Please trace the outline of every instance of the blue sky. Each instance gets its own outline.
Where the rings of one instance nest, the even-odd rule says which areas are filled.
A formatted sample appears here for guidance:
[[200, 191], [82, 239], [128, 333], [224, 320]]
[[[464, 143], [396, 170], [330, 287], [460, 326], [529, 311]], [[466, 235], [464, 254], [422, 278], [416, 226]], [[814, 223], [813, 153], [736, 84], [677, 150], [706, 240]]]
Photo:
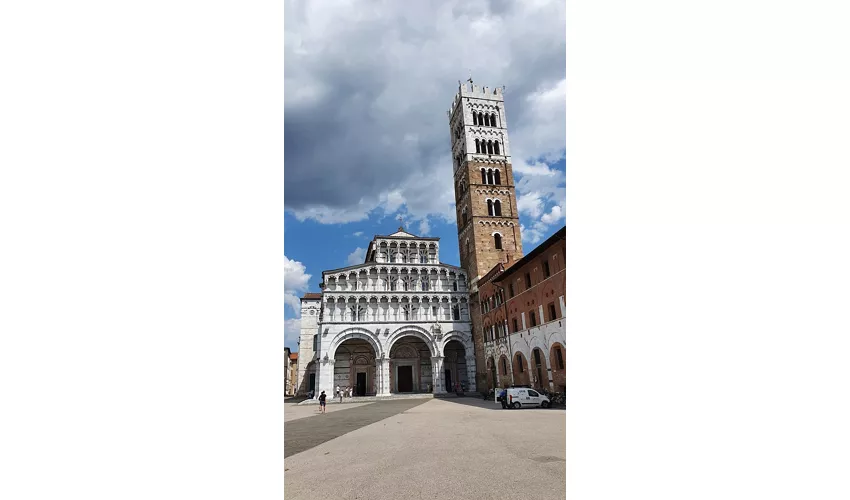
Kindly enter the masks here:
[[306, 292], [317, 292], [322, 271], [362, 262], [363, 252], [374, 235], [394, 233], [402, 215], [405, 229], [417, 235], [441, 238], [441, 261], [459, 266], [447, 111], [460, 81], [471, 77], [480, 86], [505, 86], [505, 105], [524, 249], [529, 250], [563, 225], [565, 190], [565, 47], [563, 2], [540, 1], [516, 2], [473, 0], [426, 3], [389, 2], [372, 9], [369, 3], [286, 2], [285, 24], [285, 293], [286, 344], [296, 351], [299, 325], [298, 298]]

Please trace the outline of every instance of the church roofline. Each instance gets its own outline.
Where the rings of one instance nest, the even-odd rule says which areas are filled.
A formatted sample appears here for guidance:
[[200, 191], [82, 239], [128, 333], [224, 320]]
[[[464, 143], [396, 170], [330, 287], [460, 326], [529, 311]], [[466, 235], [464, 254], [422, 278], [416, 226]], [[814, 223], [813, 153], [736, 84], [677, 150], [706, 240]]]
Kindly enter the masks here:
[[380, 235], [376, 235], [373, 240], [378, 238], [385, 239], [393, 239], [409, 241], [414, 239], [418, 240], [435, 241], [439, 241], [440, 237], [424, 237], [416, 236], [410, 237], [402, 236]]
[[354, 265], [340, 268], [322, 271], [322, 275], [331, 274], [362, 268], [377, 267], [386, 267], [390, 266], [403, 267], [415, 267], [442, 266], [466, 272], [463, 268], [442, 262], [435, 264], [425, 263], [427, 264], [417, 263], [401, 263], [379, 262], [366, 262], [368, 263]]

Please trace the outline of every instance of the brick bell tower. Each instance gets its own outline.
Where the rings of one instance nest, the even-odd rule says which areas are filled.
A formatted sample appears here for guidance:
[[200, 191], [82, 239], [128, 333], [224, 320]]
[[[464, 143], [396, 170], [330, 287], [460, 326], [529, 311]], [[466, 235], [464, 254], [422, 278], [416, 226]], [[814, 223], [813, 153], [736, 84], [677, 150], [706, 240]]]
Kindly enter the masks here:
[[471, 79], [461, 84], [448, 112], [451, 138], [459, 245], [461, 265], [468, 273], [471, 293], [477, 292], [477, 281], [497, 264], [517, 260], [523, 255], [512, 168], [503, 93], [503, 88], [478, 87]]

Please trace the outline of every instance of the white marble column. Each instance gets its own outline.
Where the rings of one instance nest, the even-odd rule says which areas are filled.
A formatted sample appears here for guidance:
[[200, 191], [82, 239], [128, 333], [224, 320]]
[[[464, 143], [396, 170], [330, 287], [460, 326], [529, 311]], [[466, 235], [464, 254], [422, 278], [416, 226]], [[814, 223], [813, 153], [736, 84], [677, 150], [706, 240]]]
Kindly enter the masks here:
[[334, 390], [333, 384], [334, 364], [334, 360], [330, 359], [326, 361], [323, 359], [317, 364], [317, 370], [319, 373], [317, 376], [318, 382], [318, 386], [316, 394], [317, 396], [324, 390], [329, 398], [332, 398]]
[[444, 385], [444, 375], [443, 371], [444, 361], [444, 357], [440, 356], [431, 356], [432, 366], [432, 375], [434, 390], [434, 394], [441, 394], [446, 392]]
[[473, 393], [477, 392], [476, 383], [476, 366], [475, 359], [474, 355], [467, 355], [465, 358], [466, 362], [466, 366], [468, 386], [468, 391]]
[[389, 360], [378, 358], [376, 361], [376, 374], [378, 386], [377, 396], [381, 397], [390, 395], [389, 386]]

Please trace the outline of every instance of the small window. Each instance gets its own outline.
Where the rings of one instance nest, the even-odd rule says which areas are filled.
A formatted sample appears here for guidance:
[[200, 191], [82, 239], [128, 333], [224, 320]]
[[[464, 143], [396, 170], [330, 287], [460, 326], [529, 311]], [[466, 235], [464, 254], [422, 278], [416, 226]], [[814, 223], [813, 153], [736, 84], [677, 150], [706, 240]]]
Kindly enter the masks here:
[[506, 363], [506, 359], [504, 358], [502, 358], [502, 375], [505, 375], [507, 372]]
[[496, 155], [499, 155], [500, 153], [500, 148], [499, 143], [498, 141], [494, 141], [494, 151]]
[[478, 117], [476, 113], [473, 113], [472, 115], [473, 121], [473, 125], [478, 125]]
[[313, 338], [313, 350], [315, 353], [318, 349], [318, 335], [314, 335]]
[[536, 315], [534, 310], [532, 309], [529, 313], [530, 318], [531, 326], [534, 327], [537, 325], [536, 320]]
[[490, 126], [490, 115], [484, 115], [484, 122], [485, 126]]
[[539, 397], [539, 395], [536, 391], [528, 389], [528, 395], [532, 397]]
[[497, 185], [501, 185], [500, 177], [500, 173], [497, 169], [494, 174], [495, 178], [495, 184]]
[[494, 205], [493, 201], [488, 199], [487, 202], [487, 207], [489, 217], [494, 215]]
[[518, 353], [516, 360], [518, 368], [519, 373], [523, 373], [524, 371], [524, 369], [521, 356]]
[[532, 284], [530, 273], [526, 273], [525, 276], [526, 287], [527, 289], [531, 288]]
[[550, 277], [550, 270], [549, 265], [547, 260], [544, 260], [542, 263], [544, 278], [546, 278]]
[[534, 354], [535, 363], [538, 365], [542, 364], [541, 363], [540, 356], [540, 351], [539, 349], [535, 349], [533, 354]]
[[487, 184], [491, 184], [492, 185], [494, 183], [493, 178], [493, 174], [492, 170], [488, 170], [487, 175]]
[[[493, 204], [494, 212], [495, 216], [500, 216], [502, 215], [501, 210], [501, 204], [499, 200], [496, 200]], [[496, 174], [498, 175], [498, 171]]]
[[509, 296], [510, 298], [514, 297], [515, 293], [514, 292], [514, 288], [512, 283], [510, 283], [509, 286]]
[[494, 235], [494, 240], [495, 248], [501, 250], [502, 248], [502, 239], [501, 235], [497, 234]]
[[432, 313], [435, 318], [437, 317], [437, 308], [436, 306], [432, 306]]
[[480, 144], [478, 139], [475, 139], [475, 143], [476, 153], [480, 153]]
[[549, 321], [553, 321], [553, 320], [557, 319], [556, 313], [556, 309], [553, 301], [548, 304], [549, 314]]
[[483, 184], [487, 184], [487, 180], [485, 168], [484, 170], [482, 167], [481, 172], [481, 183]]
[[452, 282], [453, 286], [453, 291], [458, 291], [458, 285], [456, 280]]
[[493, 154], [493, 145], [492, 141], [487, 141], [487, 153], [489, 154]]
[[453, 320], [458, 321], [456, 320], [460, 320], [460, 317], [459, 308], [456, 304], [452, 309]]
[[562, 351], [560, 347], [559, 346], [556, 350], [556, 354], [557, 362], [559, 369], [564, 369], [564, 363]]
[[491, 121], [491, 126], [497, 126], [496, 114], [491, 114], [490, 123]]

